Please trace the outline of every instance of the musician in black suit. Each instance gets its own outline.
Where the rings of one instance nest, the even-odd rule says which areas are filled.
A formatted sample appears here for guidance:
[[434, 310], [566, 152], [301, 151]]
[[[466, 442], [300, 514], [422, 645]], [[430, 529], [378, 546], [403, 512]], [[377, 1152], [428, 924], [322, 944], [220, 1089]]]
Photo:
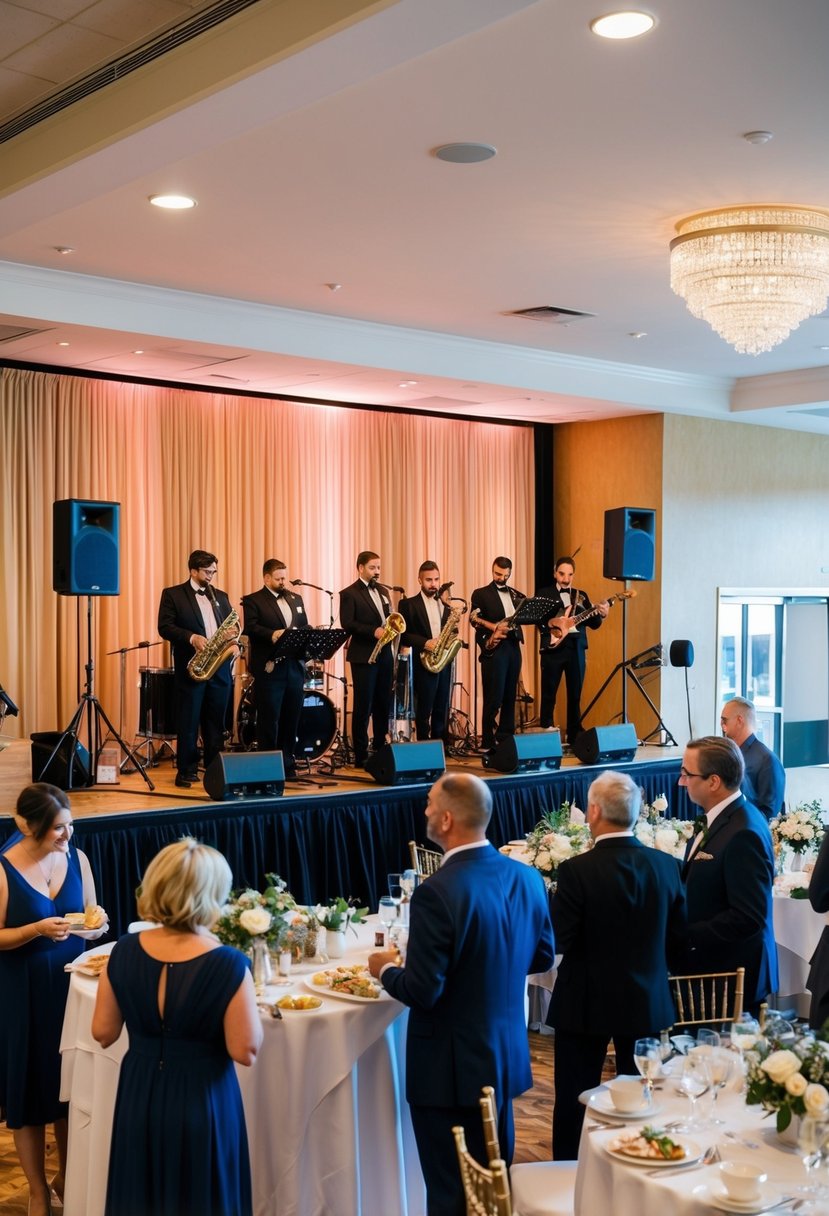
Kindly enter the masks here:
[[[607, 603], [596, 604], [596, 615], [589, 618], [573, 632], [565, 633], [557, 644], [554, 640], [557, 634], [551, 632], [549, 622], [540, 625], [541, 687], [540, 724], [544, 730], [553, 728], [556, 697], [561, 680], [564, 675], [567, 697], [567, 742], [570, 746], [581, 729], [581, 694], [584, 680], [588, 642], [584, 626], [593, 629], [600, 627], [609, 610]], [[570, 555], [557, 558], [554, 571], [555, 581], [552, 586], [537, 591], [536, 595], [554, 600], [553, 619], [577, 615], [594, 607], [586, 593], [574, 587], [575, 561]]]
[[668, 970], [682, 964], [685, 949], [686, 909], [679, 864], [673, 857], [642, 844], [632, 835], [641, 805], [641, 791], [628, 774], [606, 770], [589, 786], [587, 820], [595, 847], [561, 864], [551, 910], [557, 949], [563, 953], [547, 1019], [555, 1028], [555, 1101], [553, 1117], [553, 1155], [558, 1161], [576, 1159], [585, 1108], [578, 1101], [579, 1093], [600, 1083], [609, 1038], [614, 1040], [617, 1074], [635, 1074], [633, 1051], [636, 1038], [656, 1036], [674, 1023], [675, 1013], [668, 981]]
[[483, 695], [482, 722], [482, 747], [489, 751], [496, 747], [497, 742], [515, 733], [515, 704], [522, 659], [520, 647], [523, 642], [521, 626], [510, 627], [507, 622], [524, 596], [507, 585], [512, 571], [512, 561], [506, 556], [495, 557], [492, 567], [492, 583], [473, 591], [471, 598], [471, 619], [475, 627], [480, 660]]
[[435, 561], [424, 561], [418, 571], [420, 594], [404, 598], [399, 602], [399, 610], [406, 623], [406, 630], [401, 638], [401, 646], [414, 649], [413, 682], [416, 734], [418, 740], [445, 739], [447, 727], [451, 686], [451, 662], [441, 671], [435, 674], [422, 665], [421, 654], [433, 652], [437, 640], [450, 614], [450, 609], [439, 596], [440, 572]]
[[302, 597], [287, 589], [287, 565], [277, 559], [270, 559], [263, 564], [263, 588], [243, 598], [244, 632], [249, 640], [248, 667], [254, 678], [254, 699], [257, 715], [256, 741], [259, 750], [271, 751], [278, 748], [282, 752], [286, 778], [296, 777], [295, 748], [304, 695], [305, 664], [297, 658], [273, 658], [275, 645], [287, 630], [308, 625]]
[[362, 551], [357, 558], [358, 579], [340, 592], [340, 624], [350, 635], [346, 659], [352, 667], [353, 701], [351, 732], [356, 767], [364, 767], [369, 754], [368, 723], [372, 721], [374, 750], [378, 750], [385, 743], [388, 730], [393, 672], [393, 657], [391, 643], [383, 645], [374, 664], [369, 663], [370, 656], [383, 634], [383, 624], [392, 612], [387, 590], [379, 583], [380, 559], [376, 552]]
[[770, 830], [764, 817], [740, 792], [745, 768], [740, 750], [732, 740], [714, 735], [689, 741], [685, 749], [678, 783], [685, 786], [690, 800], [704, 812], [697, 834], [689, 841], [683, 868], [688, 906], [690, 952], [686, 970], [696, 973], [732, 971], [745, 966], [745, 1004], [753, 1011], [777, 988], [778, 970], [772, 911], [774, 856]]
[[198, 550], [190, 554], [188, 561], [189, 579], [182, 584], [162, 589], [158, 616], [158, 633], [171, 644], [175, 674], [174, 678], [177, 738], [177, 786], [188, 788], [198, 779], [198, 734], [201, 729], [204, 766], [208, 766], [223, 748], [226, 712], [232, 686], [231, 663], [225, 661], [208, 681], [193, 681], [187, 670], [189, 661], [208, 645], [208, 641], [231, 612], [230, 600], [225, 592], [211, 587], [218, 565], [216, 555]]

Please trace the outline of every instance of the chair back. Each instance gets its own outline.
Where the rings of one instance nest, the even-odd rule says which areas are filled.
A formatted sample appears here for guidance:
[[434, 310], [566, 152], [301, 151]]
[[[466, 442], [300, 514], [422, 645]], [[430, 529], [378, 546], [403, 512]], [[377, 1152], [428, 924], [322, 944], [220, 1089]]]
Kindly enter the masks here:
[[441, 867], [442, 853], [419, 845], [414, 841], [409, 841], [409, 847], [412, 867], [421, 878], [425, 878], [433, 874]]
[[484, 1138], [487, 1152], [487, 1160], [490, 1165], [501, 1158], [497, 1122], [497, 1106], [493, 1086], [484, 1086], [481, 1092], [480, 1105], [482, 1116]]
[[489, 1168], [480, 1165], [469, 1153], [466, 1146], [464, 1128], [454, 1127], [453, 1132], [463, 1185], [467, 1211], [467, 1216], [512, 1216], [509, 1180], [506, 1163], [501, 1159], [490, 1162]]
[[674, 1028], [696, 1026], [714, 1023], [728, 1023], [740, 1020], [743, 1010], [745, 969], [741, 967], [732, 972], [685, 975], [674, 975], [669, 977], [677, 1014]]

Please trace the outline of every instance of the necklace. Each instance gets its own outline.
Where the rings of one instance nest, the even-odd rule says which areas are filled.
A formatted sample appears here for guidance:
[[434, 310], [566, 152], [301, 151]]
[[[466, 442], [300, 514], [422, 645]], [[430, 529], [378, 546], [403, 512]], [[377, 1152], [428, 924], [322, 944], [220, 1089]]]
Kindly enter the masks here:
[[47, 872], [43, 864], [43, 860], [37, 857], [29, 850], [25, 848], [25, 851], [37, 864], [47, 888], [47, 890], [51, 895], [51, 887], [54, 879], [57, 857], [55, 853], [50, 854], [51, 860], [51, 864]]

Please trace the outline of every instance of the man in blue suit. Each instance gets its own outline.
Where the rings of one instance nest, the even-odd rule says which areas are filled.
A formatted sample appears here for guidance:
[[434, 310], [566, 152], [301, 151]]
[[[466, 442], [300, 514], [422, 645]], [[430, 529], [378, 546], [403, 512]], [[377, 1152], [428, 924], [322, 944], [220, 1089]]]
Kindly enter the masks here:
[[538, 871], [501, 855], [485, 838], [493, 804], [487, 784], [471, 774], [455, 774], [443, 776], [431, 789], [426, 810], [428, 838], [445, 851], [440, 870], [418, 886], [411, 901], [409, 938], [405, 967], [398, 966], [395, 950], [371, 954], [368, 965], [391, 995], [410, 1008], [407, 1042], [407, 1095], [427, 1190], [428, 1216], [465, 1216], [466, 1209], [451, 1129], [462, 1124], [471, 1153], [479, 1160], [486, 1161], [479, 1102], [482, 1086], [493, 1085], [498, 1100], [498, 1127], [502, 1157], [509, 1163], [515, 1146], [511, 1099], [532, 1086], [524, 1007], [526, 975], [551, 968], [555, 952], [545, 889]]
[[734, 741], [740, 749], [746, 767], [741, 787], [743, 795], [770, 820], [783, 813], [785, 809], [785, 771], [777, 756], [756, 735], [756, 712], [753, 704], [742, 698], [733, 698], [722, 707], [720, 722], [723, 735]]
[[585, 1109], [579, 1102], [580, 1091], [599, 1085], [609, 1040], [614, 1039], [617, 1074], [634, 1074], [634, 1045], [637, 1038], [657, 1036], [674, 1023], [675, 1015], [667, 971], [684, 957], [687, 924], [684, 892], [677, 859], [641, 843], [633, 834], [641, 806], [641, 791], [628, 774], [607, 770], [592, 782], [588, 794], [587, 821], [595, 844], [590, 851], [564, 862], [559, 868], [557, 889], [552, 901], [552, 918], [558, 948], [563, 954], [547, 1020], [555, 1027], [555, 1102], [553, 1114], [553, 1155], [558, 1160], [576, 1159]]
[[679, 784], [685, 786], [690, 800], [705, 813], [698, 821], [699, 829], [688, 845], [683, 868], [688, 903], [689, 947], [688, 971], [693, 973], [732, 971], [745, 966], [745, 1004], [755, 1010], [778, 985], [778, 972], [772, 913], [774, 858], [770, 830], [763, 816], [740, 792], [745, 769], [739, 747], [729, 738], [710, 736], [690, 741], [685, 749]]

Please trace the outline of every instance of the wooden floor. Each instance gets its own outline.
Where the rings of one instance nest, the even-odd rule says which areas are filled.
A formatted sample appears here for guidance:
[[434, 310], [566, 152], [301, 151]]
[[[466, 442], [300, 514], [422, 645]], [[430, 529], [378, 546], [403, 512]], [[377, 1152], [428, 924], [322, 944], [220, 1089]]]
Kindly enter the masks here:
[[[529, 1040], [534, 1082], [533, 1088], [514, 1102], [516, 1140], [515, 1163], [549, 1160], [551, 1156], [551, 1124], [554, 1093], [552, 1036], [530, 1033]], [[0, 1130], [0, 1216], [26, 1216], [27, 1202], [27, 1190], [24, 1178], [16, 1160], [11, 1134], [2, 1126]], [[50, 1178], [56, 1171], [56, 1167], [47, 1171]]]

